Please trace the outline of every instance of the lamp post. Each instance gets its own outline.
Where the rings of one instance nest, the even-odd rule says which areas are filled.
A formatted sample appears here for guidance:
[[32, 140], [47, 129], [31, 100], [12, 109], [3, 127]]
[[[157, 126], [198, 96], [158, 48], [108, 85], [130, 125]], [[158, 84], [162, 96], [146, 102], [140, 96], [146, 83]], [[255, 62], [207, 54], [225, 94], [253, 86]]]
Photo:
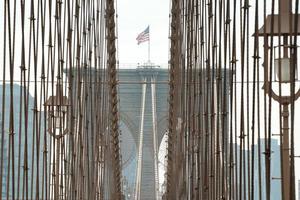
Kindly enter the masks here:
[[[295, 31], [294, 26], [295, 14], [292, 14], [291, 4], [292, 0], [279, 0], [279, 14], [269, 15], [266, 18], [264, 26], [258, 31], [258, 36], [264, 37], [264, 87], [265, 93], [268, 95], [280, 104], [280, 110], [283, 122], [281, 131], [282, 145], [281, 149], [283, 150], [281, 155], [282, 157], [282, 178], [281, 176], [282, 184], [282, 200], [290, 200], [291, 195], [290, 192], [290, 155], [289, 132], [289, 104], [298, 99], [300, 95], [300, 88], [293, 96], [285, 96], [276, 94], [270, 86], [269, 73], [269, 65], [270, 67], [269, 58], [269, 37], [277, 37], [279, 41], [283, 41], [283, 44], [280, 44], [274, 49], [280, 52], [274, 55], [278, 55], [278, 57], [274, 59], [274, 67], [276, 75], [280, 85], [285, 84], [293, 84], [297, 78], [297, 63], [293, 63], [297, 51], [288, 41], [291, 33], [295, 36], [300, 34], [299, 29]], [[292, 76], [294, 70], [295, 77]], [[298, 21], [298, 27], [300, 27]]]
[[46, 101], [44, 105], [45, 106], [45, 110], [47, 114], [48, 133], [54, 138], [54, 145], [56, 142], [56, 148], [53, 150], [56, 150], [56, 156], [55, 160], [54, 169], [53, 170], [55, 174], [53, 174], [54, 179], [53, 181], [54, 187], [54, 191], [53, 195], [54, 199], [59, 199], [59, 195], [61, 194], [59, 181], [60, 181], [59, 177], [60, 155], [60, 142], [63, 137], [68, 133], [67, 124], [67, 109], [69, 105], [67, 96], [63, 96], [63, 91], [62, 86], [61, 84], [57, 84], [56, 89], [56, 95], [54, 96], [50, 96]]
[[69, 105], [68, 98], [65, 96], [63, 96], [63, 92], [62, 85], [58, 84], [56, 87], [56, 95], [54, 96], [50, 96], [44, 104], [46, 108], [45, 107], [48, 117], [48, 121], [47, 119], [48, 125], [48, 133], [56, 139], [59, 139], [63, 137], [67, 134], [68, 131], [66, 123], [67, 121], [67, 109]]

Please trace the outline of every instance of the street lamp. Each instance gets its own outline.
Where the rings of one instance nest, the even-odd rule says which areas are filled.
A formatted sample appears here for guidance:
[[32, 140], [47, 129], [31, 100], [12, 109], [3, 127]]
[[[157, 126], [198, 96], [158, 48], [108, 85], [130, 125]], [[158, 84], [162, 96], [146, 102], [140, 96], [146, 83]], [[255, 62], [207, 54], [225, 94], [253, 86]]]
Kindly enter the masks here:
[[[282, 169], [282, 199], [289, 200], [291, 196], [290, 191], [290, 167], [289, 134], [289, 104], [290, 104], [298, 99], [300, 95], [300, 88], [294, 95], [286, 96], [276, 94], [270, 86], [271, 78], [269, 78], [269, 66], [272, 66], [269, 62], [269, 37], [277, 37], [279, 41], [283, 41], [283, 43], [274, 48], [274, 57], [277, 56], [274, 60], [275, 81], [278, 81], [280, 85], [283, 84], [285, 85], [294, 83], [297, 78], [297, 63], [293, 63], [294, 59], [297, 55], [297, 48], [288, 43], [290, 35], [296, 36], [300, 34], [299, 27], [300, 29], [299, 20], [298, 21], [298, 30], [295, 31], [294, 26], [296, 15], [292, 13], [291, 4], [292, 0], [279, 0], [279, 14], [269, 15], [267, 17], [264, 25], [258, 32], [258, 36], [263, 37], [264, 39], [264, 87], [265, 93], [267, 94], [276, 101], [280, 103], [281, 113], [283, 123], [281, 131], [282, 141]], [[295, 74], [294, 78], [291, 74]]]
[[48, 129], [48, 133], [56, 139], [60, 139], [66, 135], [68, 131], [67, 126], [67, 109], [69, 105], [68, 98], [65, 96], [63, 96], [63, 91], [62, 86], [63, 85], [59, 84], [56, 87], [56, 95], [54, 96], [50, 96], [44, 104], [46, 108], [47, 115]]
[[54, 139], [53, 144], [57, 144], [53, 147], [53, 151], [56, 152], [56, 155], [53, 154], [53, 168], [53, 180], [52, 180], [54, 187], [54, 192], [51, 196], [55, 199], [59, 199], [59, 194], [61, 194], [60, 190], [63, 190], [63, 187], [60, 187], [60, 178], [59, 174], [60, 164], [63, 165], [62, 159], [59, 158], [61, 153], [60, 148], [60, 143], [62, 138], [68, 133], [67, 124], [67, 111], [69, 104], [67, 96], [63, 96], [63, 89], [61, 84], [56, 84], [56, 96], [50, 96], [44, 104], [47, 115], [48, 132]]

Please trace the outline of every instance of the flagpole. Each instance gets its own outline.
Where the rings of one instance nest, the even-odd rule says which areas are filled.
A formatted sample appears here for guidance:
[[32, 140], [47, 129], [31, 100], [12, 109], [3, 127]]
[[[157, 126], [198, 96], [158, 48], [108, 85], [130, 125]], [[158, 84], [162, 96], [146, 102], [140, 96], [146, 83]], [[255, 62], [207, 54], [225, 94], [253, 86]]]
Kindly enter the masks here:
[[149, 34], [148, 47], [148, 63], [150, 63], [150, 27], [149, 29]]

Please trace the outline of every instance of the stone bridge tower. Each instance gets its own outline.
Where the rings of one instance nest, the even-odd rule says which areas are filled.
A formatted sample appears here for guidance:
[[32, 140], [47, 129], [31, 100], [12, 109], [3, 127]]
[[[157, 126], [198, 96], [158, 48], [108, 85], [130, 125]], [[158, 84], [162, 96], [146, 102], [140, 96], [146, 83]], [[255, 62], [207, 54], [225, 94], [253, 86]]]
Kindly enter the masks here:
[[[123, 174], [130, 183], [134, 182], [134, 186], [131, 190], [131, 195], [134, 199], [149, 200], [154, 200], [158, 198], [158, 149], [163, 137], [167, 130], [168, 101], [167, 101], [169, 89], [168, 80], [168, 69], [164, 69], [157, 67], [147, 65], [133, 69], [119, 69], [119, 89], [121, 128], [122, 134], [121, 138], [122, 140], [121, 148], [123, 159]], [[132, 136], [131, 140], [127, 139]], [[131, 171], [135, 171], [134, 175]]]

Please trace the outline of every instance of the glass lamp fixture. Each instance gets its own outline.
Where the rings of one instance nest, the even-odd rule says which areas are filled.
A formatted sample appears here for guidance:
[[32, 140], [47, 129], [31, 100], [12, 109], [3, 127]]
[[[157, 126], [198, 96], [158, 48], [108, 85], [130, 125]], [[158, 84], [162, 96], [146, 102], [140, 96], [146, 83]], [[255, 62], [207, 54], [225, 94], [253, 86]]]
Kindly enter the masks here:
[[[293, 66], [290, 58], [286, 57], [282, 57], [284, 58], [276, 58], [274, 61], [274, 66], [275, 70], [276, 78], [275, 80], [280, 82], [283, 83], [288, 83], [292, 82], [290, 73], [292, 73], [291, 70], [291, 66]], [[297, 66], [295, 69], [295, 80], [299, 79], [298, 78]]]

